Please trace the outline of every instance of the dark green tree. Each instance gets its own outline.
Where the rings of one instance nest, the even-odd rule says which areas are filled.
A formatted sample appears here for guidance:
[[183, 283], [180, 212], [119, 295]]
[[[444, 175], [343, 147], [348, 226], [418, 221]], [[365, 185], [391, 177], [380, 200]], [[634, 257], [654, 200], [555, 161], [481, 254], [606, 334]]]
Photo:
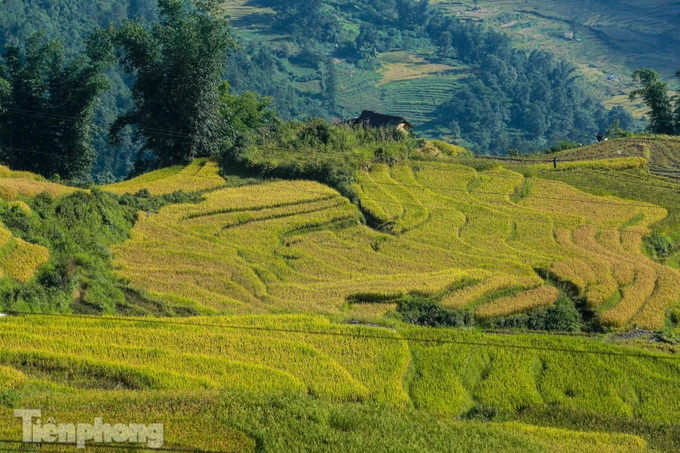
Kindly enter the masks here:
[[658, 73], [651, 69], [640, 69], [633, 72], [632, 77], [634, 82], [640, 83], [643, 87], [632, 91], [629, 97], [631, 101], [635, 100], [637, 97], [641, 97], [649, 109], [649, 119], [650, 123], [647, 129], [651, 132], [661, 134], [674, 134], [674, 125], [673, 112], [670, 98], [668, 92], [668, 83], [662, 81]]
[[0, 159], [14, 169], [27, 170], [46, 176], [58, 175], [66, 179], [79, 179], [87, 176], [95, 155], [92, 145], [93, 117], [99, 94], [109, 86], [103, 72], [109, 63], [102, 48], [101, 35], [95, 34], [89, 39], [86, 54], [67, 61], [61, 42], [46, 39], [42, 34], [34, 34], [28, 38], [24, 46], [8, 46], [0, 61], [0, 78], [5, 79], [0, 84], [0, 101], [3, 107], [0, 113]]
[[230, 92], [230, 85], [225, 80], [219, 88], [220, 110], [220, 115], [224, 123], [224, 127], [226, 132], [227, 145], [230, 146], [237, 142], [256, 130], [266, 125], [270, 125], [279, 121], [271, 106], [272, 99], [268, 97], [259, 97], [256, 93], [249, 91], [239, 94], [234, 94]]
[[[132, 86], [133, 108], [118, 118], [111, 127], [111, 137], [115, 141], [124, 127], [133, 126], [137, 140], [142, 144], [136, 167], [138, 171], [146, 168], [188, 163], [194, 158], [217, 154], [223, 135], [219, 95], [226, 58], [236, 46], [226, 20], [218, 16], [218, 1], [196, 0], [189, 6], [182, 0], [158, 0], [160, 22], [151, 26], [136, 20], [125, 21], [112, 35], [122, 67], [134, 80]], [[149, 151], [154, 157], [147, 162], [144, 158]]]
[[406, 28], [411, 28], [424, 25], [426, 21], [429, 7], [429, 0], [420, 0], [417, 4], [412, 0], [396, 0], [395, 4], [398, 15], [399, 26]]
[[335, 112], [337, 109], [337, 105], [338, 85], [339, 85], [337, 69], [332, 59], [327, 59], [324, 63], [324, 69], [323, 76], [321, 81], [322, 95], [327, 107], [330, 112]]
[[277, 31], [283, 31], [291, 34], [294, 39], [300, 42], [315, 40], [324, 43], [335, 43], [341, 31], [341, 25], [333, 11], [327, 4], [327, 0], [287, 0], [274, 2], [270, 5], [276, 12], [274, 27]]

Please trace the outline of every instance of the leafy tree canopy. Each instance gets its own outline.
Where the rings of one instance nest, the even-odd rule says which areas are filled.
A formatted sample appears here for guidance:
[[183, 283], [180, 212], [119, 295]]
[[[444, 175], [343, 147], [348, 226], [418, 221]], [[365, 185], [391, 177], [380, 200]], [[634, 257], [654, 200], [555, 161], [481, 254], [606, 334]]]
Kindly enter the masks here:
[[226, 57], [236, 46], [226, 21], [217, 15], [217, 3], [212, 1], [196, 1], [189, 7], [181, 0], [158, 0], [161, 22], [151, 25], [138, 20], [127, 20], [116, 30], [112, 31], [112, 40], [123, 68], [134, 80], [132, 84], [133, 107], [114, 122], [111, 129], [111, 138], [117, 139], [121, 130], [129, 125], [135, 128], [136, 137], [141, 143], [140, 161], [145, 152], [152, 154], [145, 167], [166, 166], [176, 164], [186, 164], [196, 157], [214, 155], [218, 150], [222, 136], [218, 88], [221, 82]]
[[668, 83], [662, 81], [659, 74], [655, 70], [645, 68], [634, 71], [632, 75], [633, 81], [638, 82], [642, 87], [632, 91], [630, 95], [630, 101], [634, 100], [638, 97], [641, 97], [649, 109], [649, 118], [650, 122], [648, 129], [650, 132], [663, 134], [673, 134], [675, 129], [671, 100], [668, 94]]
[[106, 52], [102, 50], [101, 35], [95, 34], [89, 40], [86, 54], [67, 60], [62, 44], [54, 40], [48, 40], [41, 34], [33, 34], [23, 46], [8, 46], [0, 61], [0, 97], [3, 106], [0, 115], [0, 159], [13, 168], [30, 171], [49, 177], [55, 175], [68, 179], [79, 179], [87, 176], [95, 155], [92, 144], [93, 118], [95, 107], [99, 94], [109, 86], [103, 73], [108, 64]]

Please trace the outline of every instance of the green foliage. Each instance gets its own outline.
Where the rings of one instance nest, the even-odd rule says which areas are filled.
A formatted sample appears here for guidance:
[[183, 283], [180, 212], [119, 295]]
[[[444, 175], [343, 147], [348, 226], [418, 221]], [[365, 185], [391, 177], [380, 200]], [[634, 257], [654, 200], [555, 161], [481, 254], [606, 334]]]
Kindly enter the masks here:
[[288, 0], [286, 1], [272, 1], [271, 6], [277, 13], [273, 26], [276, 29], [283, 30], [287, 33], [291, 33], [295, 39], [301, 41], [314, 40], [325, 43], [332, 43], [336, 41], [341, 31], [340, 23], [327, 4], [327, 0]]
[[34, 172], [47, 177], [57, 175], [64, 179], [82, 179], [88, 174], [95, 155], [92, 144], [93, 120], [95, 107], [99, 94], [109, 86], [103, 74], [108, 62], [97, 36], [90, 38], [87, 53], [67, 61], [62, 43], [46, 40], [42, 34], [33, 34], [23, 46], [8, 46], [0, 62], [0, 79], [5, 78], [4, 89], [0, 88], [0, 102], [3, 107], [0, 111], [0, 159], [12, 168]]
[[124, 282], [113, 274], [109, 246], [122, 242], [129, 238], [138, 211], [156, 211], [167, 204], [193, 202], [198, 201], [198, 197], [180, 192], [157, 197], [125, 195], [121, 197], [94, 188], [90, 192], [80, 191], [58, 199], [53, 198], [46, 194], [40, 194], [29, 201], [32, 210], [29, 214], [17, 205], [0, 205], [0, 218], [6, 227], [25, 241], [48, 247], [51, 260], [39, 270], [35, 279], [25, 284], [4, 279], [0, 280], [0, 305], [7, 310], [47, 312], [113, 313], [126, 304], [123, 290]]
[[577, 332], [581, 330], [582, 324], [582, 318], [573, 301], [562, 294], [554, 304], [547, 308], [534, 310], [527, 312], [491, 320], [489, 326], [493, 328], [510, 329], [522, 329], [544, 331], [569, 332]]
[[655, 231], [644, 238], [645, 248], [650, 255], [656, 259], [665, 259], [673, 252], [673, 243], [664, 235]]
[[265, 126], [279, 121], [271, 107], [272, 98], [261, 98], [255, 93], [251, 91], [240, 94], [233, 94], [229, 92], [230, 87], [229, 83], [225, 81], [219, 88], [220, 100], [220, 115], [223, 121], [226, 132], [227, 146], [231, 146], [252, 132]]
[[[82, 54], [89, 36], [99, 28], [118, 24], [125, 19], [142, 17], [148, 20], [156, 20], [156, 0], [111, 0], [107, 2], [86, 0], [50, 0], [39, 2], [26, 2], [22, 0], [5, 0], [2, 5], [3, 14], [0, 15], [0, 49], [8, 45], [18, 45], [26, 40], [37, 30], [45, 34], [46, 38], [62, 41], [68, 58]], [[91, 173], [97, 183], [110, 183], [124, 177], [129, 173], [137, 148], [131, 141], [129, 133], [124, 133], [119, 147], [114, 148], [109, 142], [107, 132], [111, 122], [124, 110], [128, 108], [130, 96], [128, 87], [121, 71], [116, 68], [111, 68], [105, 73], [111, 87], [100, 95], [100, 100], [95, 107], [92, 147], [97, 151]]]
[[632, 137], [635, 135], [633, 131], [623, 129], [620, 125], [620, 121], [616, 118], [606, 133], [606, 137], [610, 139]]
[[575, 142], [566, 140], [559, 140], [556, 145], [545, 149], [544, 152], [546, 154], [550, 154], [566, 150], [577, 148], [579, 144]]
[[652, 133], [663, 134], [673, 134], [675, 129], [671, 100], [668, 93], [668, 83], [662, 81], [659, 74], [655, 71], [651, 69], [640, 69], [633, 72], [632, 77], [633, 81], [639, 83], [642, 87], [632, 91], [629, 97], [631, 101], [635, 100], [637, 97], [641, 97], [649, 109], [649, 119], [650, 123], [647, 129]]
[[474, 324], [474, 318], [471, 312], [464, 310], [459, 310], [447, 308], [436, 302], [425, 300], [415, 297], [409, 297], [397, 303], [398, 305], [397, 311], [401, 314], [403, 320], [408, 323], [428, 327], [447, 327], [452, 328], [468, 326]]
[[531, 189], [531, 182], [528, 178], [523, 181], [522, 185], [517, 188], [514, 193], [510, 196], [510, 200], [514, 203], [517, 203], [527, 196], [528, 196]]
[[[284, 119], [349, 117], [366, 106], [404, 114], [414, 121], [421, 135], [455, 135], [471, 143], [473, 150], [498, 154], [512, 148], [535, 151], [564, 138], [584, 142], [615, 119], [585, 95], [569, 66], [546, 57], [513, 50], [510, 41], [499, 33], [454, 19], [430, 7], [427, 1], [387, 0], [369, 4], [324, 0], [287, 2], [264, 0], [248, 6], [259, 12], [232, 21], [243, 29], [242, 50], [228, 60], [225, 76], [237, 94], [249, 91], [274, 98], [270, 106]], [[183, 77], [178, 67], [186, 72], [216, 64], [205, 48], [209, 47], [217, 54], [220, 45], [199, 46], [210, 41], [176, 28], [174, 34], [185, 34], [185, 39], [172, 38], [173, 33], [165, 33], [167, 48], [180, 42], [185, 48], [164, 60], [169, 64], [152, 74], [139, 70], [134, 76], [159, 81], [160, 89], [141, 82], [133, 92], [133, 109], [124, 80], [116, 70], [108, 74], [114, 89], [103, 96], [103, 107], [97, 111], [96, 124], [103, 131], [119, 116], [114, 132], [119, 138], [119, 149], [112, 149], [99, 131], [94, 136], [98, 154], [95, 164], [95, 181], [109, 183], [128, 174], [140, 143], [143, 149], [135, 174], [158, 165], [152, 148], [172, 148], [171, 142], [181, 142], [170, 161], [186, 163], [187, 156], [213, 154], [221, 135], [211, 98], [196, 96], [192, 89], [176, 82]], [[80, 0], [63, 1], [24, 5], [11, 0], [6, 6], [7, 15], [0, 20], [0, 40], [13, 34], [25, 35], [31, 24], [39, 23], [51, 35], [65, 38], [68, 53], [79, 52], [85, 35], [95, 27], [141, 17], [151, 21], [140, 27], [153, 36], [157, 14], [151, 0], [115, 1], [95, 10]], [[397, 50], [426, 51], [430, 56], [434, 45], [442, 63], [458, 66], [464, 62], [471, 83], [460, 84], [457, 78], [432, 78], [443, 88], [430, 104], [419, 102], [416, 96], [399, 93], [405, 82], [366, 86], [364, 80], [379, 78], [379, 53]], [[173, 111], [175, 122], [153, 121], [140, 111]], [[122, 26], [140, 39], [135, 51], [144, 54], [148, 36]], [[121, 127], [134, 122], [132, 117], [118, 115], [125, 110], [147, 124], [131, 129]], [[272, 31], [286, 35], [280, 39], [269, 39], [260, 32], [273, 22]], [[141, 92], [165, 101], [140, 106]], [[177, 99], [194, 100], [193, 105], [178, 109], [170, 103]], [[470, 106], [459, 105], [458, 98], [470, 97]], [[624, 114], [621, 125], [628, 129], [631, 117]], [[277, 14], [272, 16], [260, 6], [271, 6]], [[159, 62], [141, 57], [151, 67]], [[204, 124], [193, 132], [188, 124]], [[201, 16], [201, 7], [187, 14]], [[177, 61], [190, 59], [194, 62], [183, 66]], [[43, 9], [56, 19], [46, 20]], [[474, 89], [477, 80], [485, 89]], [[203, 83], [193, 76], [195, 87]], [[174, 57], [176, 68], [168, 66]], [[407, 90], [416, 93], [415, 85]], [[196, 123], [186, 120], [202, 118]], [[249, 27], [253, 20], [259, 26]]]
[[236, 170], [254, 173], [262, 177], [275, 177], [289, 179], [309, 179], [328, 184], [350, 198], [355, 197], [352, 185], [356, 182], [357, 170], [361, 168], [368, 168], [373, 163], [383, 163], [392, 164], [407, 159], [420, 143], [397, 129], [365, 128], [352, 128], [346, 125], [331, 125], [320, 119], [313, 119], [303, 122], [292, 122], [284, 123], [274, 119], [261, 126], [259, 129], [240, 135], [233, 145], [226, 150], [223, 156], [223, 167], [227, 170]]
[[[117, 280], [112, 274], [110, 267], [110, 253], [107, 246], [126, 239], [133, 225], [135, 213], [134, 209], [125, 209], [119, 204], [116, 196], [96, 190], [90, 193], [80, 191], [56, 201], [44, 193], [31, 200], [31, 206], [34, 212], [29, 214], [16, 207], [3, 207], [0, 212], [3, 223], [16, 235], [27, 241], [45, 246], [51, 251], [51, 259], [47, 266], [40, 269], [37, 278], [25, 285], [6, 282], [2, 292], [5, 309], [27, 309], [31, 311], [57, 311], [62, 312], [71, 310], [100, 313], [115, 311], [115, 303], [121, 303], [124, 299], [122, 292], [116, 286]], [[78, 292], [77, 307], [71, 307], [74, 291]]]
[[213, 7], [206, 2], [196, 1], [193, 9], [189, 9], [182, 0], [159, 0], [160, 22], [151, 26], [135, 20], [126, 20], [118, 30], [112, 31], [112, 42], [116, 46], [122, 67], [134, 80], [132, 88], [134, 107], [115, 121], [111, 128], [111, 138], [118, 139], [121, 130], [128, 126], [135, 126], [136, 138], [142, 142], [141, 153], [138, 160], [143, 162], [145, 150], [153, 154], [149, 162], [140, 163], [137, 168], [163, 167], [175, 164], [188, 164], [193, 158], [210, 156], [217, 153], [223, 136], [219, 111], [219, 87], [224, 68], [225, 56], [236, 46], [225, 21], [216, 17], [207, 9]]

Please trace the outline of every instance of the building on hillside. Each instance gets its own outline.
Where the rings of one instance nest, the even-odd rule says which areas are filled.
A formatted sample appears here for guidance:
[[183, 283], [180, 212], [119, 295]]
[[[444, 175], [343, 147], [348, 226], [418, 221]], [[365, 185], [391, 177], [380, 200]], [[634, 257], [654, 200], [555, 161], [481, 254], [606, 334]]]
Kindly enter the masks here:
[[395, 127], [398, 129], [408, 133], [413, 129], [413, 125], [404, 118], [402, 117], [378, 113], [372, 111], [364, 110], [358, 118], [351, 119], [345, 122], [351, 126], [359, 125], [361, 126], [374, 128], [389, 127]]

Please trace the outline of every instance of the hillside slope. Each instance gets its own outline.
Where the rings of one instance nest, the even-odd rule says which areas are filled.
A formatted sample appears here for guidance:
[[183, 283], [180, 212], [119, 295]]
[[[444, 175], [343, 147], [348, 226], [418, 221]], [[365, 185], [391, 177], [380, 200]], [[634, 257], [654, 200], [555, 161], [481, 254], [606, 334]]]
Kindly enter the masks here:
[[[425, 162], [396, 166], [374, 165], [370, 172], [360, 173], [357, 188], [361, 209], [376, 230], [363, 225], [362, 211], [334, 190], [314, 182], [284, 181], [213, 190], [198, 204], [174, 205], [140, 218], [129, 241], [113, 247], [115, 269], [138, 289], [149, 291], [151, 295], [207, 313], [253, 313], [283, 310], [333, 313], [374, 308], [376, 314], [394, 309], [392, 305], [411, 293], [436, 298], [443, 306], [473, 312], [480, 318], [504, 316], [552, 305], [558, 294], [542, 287], [545, 276], [572, 284], [602, 324], [617, 327], [638, 325], [654, 329], [664, 324], [667, 310], [677, 304], [680, 272], [647, 259], [641, 250], [642, 237], [649, 232], [649, 226], [666, 218], [667, 210], [650, 204], [610, 197], [595, 197], [558, 182], [533, 178], [501, 168], [478, 171], [471, 167], [446, 163]], [[162, 179], [147, 175], [151, 188], [174, 177]], [[162, 187], [191, 189], [191, 184], [162, 183]], [[207, 178], [195, 178], [195, 189], [203, 188]], [[124, 184], [137, 188], [145, 184], [132, 180]]]
[[[442, 451], [617, 452], [678, 451], [679, 363], [672, 332], [677, 332], [680, 273], [642, 253], [642, 238], [663, 226], [677, 232], [679, 184], [665, 178], [649, 200], [590, 193], [582, 178], [608, 176], [635, 191], [636, 178], [661, 179], [646, 173], [646, 160], [632, 152], [620, 157], [615, 148], [636, 150], [636, 142], [620, 141], [563, 153], [557, 170], [539, 158], [520, 164], [457, 156], [416, 156], [422, 159], [361, 167], [354, 188], [356, 204], [324, 184], [301, 180], [259, 180], [221, 173], [217, 162], [201, 159], [189, 165], [156, 171], [115, 185], [83, 191], [45, 182], [33, 175], [1, 169], [0, 186], [15, 187], [14, 199], [0, 202], [2, 213], [15, 208], [31, 215], [8, 217], [28, 221], [57, 210], [82, 243], [112, 251], [116, 277], [101, 271], [77, 282], [74, 303], [57, 309], [91, 314], [110, 289], [96, 279], [105, 279], [139, 303], [134, 314], [154, 306], [144, 317], [29, 314], [44, 308], [37, 305], [0, 320], [0, 439], [21, 439], [21, 425], [12, 410], [34, 406], [59, 422], [90, 421], [94, 410], [108, 422], [164, 423], [166, 448], [245, 452], [312, 451]], [[505, 327], [518, 326], [521, 319], [564, 314], [545, 311], [565, 304], [565, 291], [604, 327], [627, 331], [584, 336], [483, 330], [492, 320], [506, 320]], [[437, 329], [429, 322], [458, 316], [478, 322], [477, 328]], [[90, 249], [72, 250], [70, 265], [85, 274], [92, 269]], [[128, 225], [99, 243], [85, 232]], [[436, 307], [418, 318], [403, 308]], [[58, 273], [45, 271], [39, 279], [54, 286]], [[134, 312], [122, 299], [109, 312]], [[65, 447], [41, 446], [44, 451], [70, 451]], [[136, 209], [136, 220], [120, 221]], [[36, 193], [48, 188], [56, 198]], [[561, 178], [584, 186], [580, 191]], [[641, 331], [640, 326], [666, 332]]]
[[[652, 1], [643, 3], [626, 0], [620, 0], [613, 4], [605, 0], [580, 0], [569, 2], [543, 2], [538, 0], [464, 1], [456, 2], [433, 0], [429, 4], [434, 10], [464, 21], [475, 22], [509, 35], [517, 47], [528, 50], [547, 50], [579, 68], [578, 74], [585, 82], [590, 95], [605, 101], [608, 107], [620, 106], [640, 118], [647, 112], [640, 100], [632, 104], [626, 99], [634, 86], [629, 75], [637, 68], [650, 67], [660, 71], [667, 80], [673, 78], [680, 56], [680, 34], [676, 31], [680, 21], [680, 2]], [[341, 62], [337, 65], [340, 72], [339, 104], [348, 111], [356, 110], [357, 101], [365, 107], [406, 116], [419, 125], [427, 123], [433, 119], [434, 106], [440, 104], [457, 85], [457, 81], [469, 74], [472, 68], [464, 64], [448, 65], [436, 64], [436, 50], [432, 47], [414, 45], [401, 51], [381, 53], [378, 59], [380, 66], [375, 77], [369, 77]], [[276, 14], [271, 8], [263, 7], [261, 2], [235, 0], [225, 5], [225, 10], [235, 29], [247, 39], [257, 39], [275, 47], [290, 38], [284, 35], [273, 37], [270, 30]], [[408, 93], [414, 90], [428, 94], [425, 104]], [[565, 39], [564, 34], [576, 30], [576, 39]], [[473, 9], [476, 2], [480, 9]], [[311, 91], [318, 93], [318, 86]]]
[[639, 137], [604, 141], [590, 146], [582, 147], [542, 156], [530, 156], [531, 161], [551, 162], [554, 158], [561, 162], [590, 161], [600, 159], [606, 159], [632, 157], [645, 158], [648, 162], [648, 167], [652, 174], [680, 182], [680, 138], [665, 136], [641, 136]]
[[[43, 246], [29, 243], [15, 236], [0, 222], [0, 280], [4, 277], [17, 282], [26, 283], [33, 277], [37, 269], [49, 260], [49, 251]], [[45, 193], [55, 196], [73, 193], [76, 189], [45, 181], [42, 177], [26, 172], [13, 171], [6, 167], [0, 165], [0, 203], [10, 209], [25, 212], [30, 212], [30, 207], [21, 200], [41, 193]]]
[[[430, 3], [448, 13], [474, 21], [482, 21], [489, 26], [501, 29], [510, 34], [517, 46], [530, 49], [547, 49], [579, 67], [581, 76], [587, 80], [594, 92], [604, 94], [609, 106], [620, 105], [638, 116], [644, 114], [645, 110], [641, 104], [627, 102], [627, 96], [632, 87], [630, 76], [633, 70], [644, 67], [656, 69], [668, 79], [672, 78], [680, 60], [680, 2], [655, 0], [640, 2], [632, 0], [574, 0], [566, 2], [531, 0], [510, 0], [478, 1], [480, 10], [473, 12], [474, 0], [455, 2], [435, 0]], [[564, 34], [573, 32], [575, 27], [576, 39], [572, 40], [565, 39]]]

